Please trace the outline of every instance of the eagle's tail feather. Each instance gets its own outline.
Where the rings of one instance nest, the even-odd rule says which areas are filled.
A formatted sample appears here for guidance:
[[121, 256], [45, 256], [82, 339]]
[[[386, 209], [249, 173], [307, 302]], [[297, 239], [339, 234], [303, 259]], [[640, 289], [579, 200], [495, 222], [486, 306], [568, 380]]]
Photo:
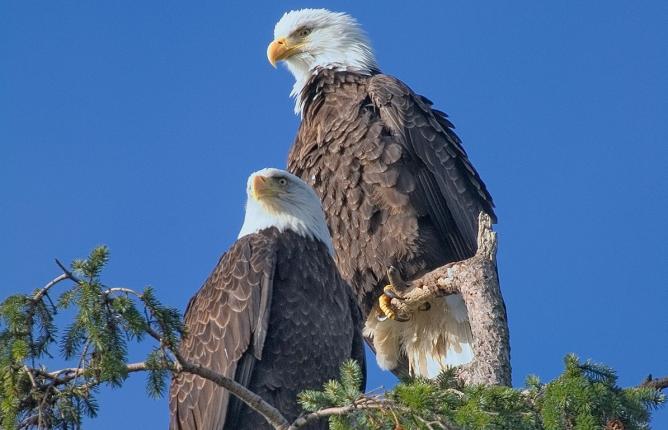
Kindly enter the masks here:
[[368, 317], [364, 331], [364, 335], [372, 340], [378, 364], [382, 369], [393, 370], [399, 364], [401, 353], [408, 358], [410, 375], [434, 378], [443, 370], [449, 367], [468, 363], [473, 360], [472, 337], [467, 310], [461, 295], [452, 295], [444, 298], [438, 298], [433, 301], [429, 310], [416, 312], [408, 322], [399, 322], [388, 318], [382, 321], [377, 319], [373, 310]]
[[427, 311], [417, 313], [412, 320], [404, 324], [411, 325], [405, 329], [402, 346], [409, 360], [411, 374], [431, 378], [435, 377], [443, 370], [449, 367], [466, 364], [473, 361], [472, 338], [468, 315], [463, 299], [460, 295], [452, 295], [441, 299], [437, 299], [431, 303], [431, 308]]

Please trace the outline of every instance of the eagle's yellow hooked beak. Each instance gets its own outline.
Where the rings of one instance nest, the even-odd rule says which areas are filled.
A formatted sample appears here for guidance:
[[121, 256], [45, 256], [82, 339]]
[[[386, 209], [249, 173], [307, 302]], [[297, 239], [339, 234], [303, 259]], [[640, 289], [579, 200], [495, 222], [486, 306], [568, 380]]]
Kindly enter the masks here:
[[278, 190], [272, 179], [261, 175], [257, 175], [252, 179], [251, 193], [252, 197], [259, 202], [262, 198], [275, 196], [278, 194]]
[[291, 45], [287, 38], [282, 37], [276, 39], [270, 43], [267, 49], [267, 56], [270, 63], [273, 67], [276, 67], [277, 62], [288, 58], [295, 54], [300, 52], [299, 49], [303, 44], [297, 44]]

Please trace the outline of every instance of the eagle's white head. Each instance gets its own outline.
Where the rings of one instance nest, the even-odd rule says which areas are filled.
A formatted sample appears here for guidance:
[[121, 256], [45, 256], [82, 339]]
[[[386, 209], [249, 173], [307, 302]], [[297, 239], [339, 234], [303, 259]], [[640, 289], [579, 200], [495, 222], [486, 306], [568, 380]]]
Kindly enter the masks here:
[[321, 68], [352, 71], [368, 74], [378, 70], [377, 64], [368, 38], [356, 20], [348, 14], [321, 9], [302, 9], [285, 13], [275, 26], [274, 39], [268, 47], [267, 54], [270, 63], [275, 66], [277, 62], [284, 61], [296, 80], [291, 93], [297, 100], [295, 110], [296, 114], [301, 110], [299, 96], [308, 79]]
[[302, 236], [319, 240], [326, 245], [331, 255], [334, 256], [333, 245], [319, 197], [312, 188], [298, 177], [283, 170], [272, 168], [265, 168], [250, 175], [247, 182], [247, 202], [244, 222], [238, 237], [248, 235], [273, 226], [282, 231], [289, 229]]

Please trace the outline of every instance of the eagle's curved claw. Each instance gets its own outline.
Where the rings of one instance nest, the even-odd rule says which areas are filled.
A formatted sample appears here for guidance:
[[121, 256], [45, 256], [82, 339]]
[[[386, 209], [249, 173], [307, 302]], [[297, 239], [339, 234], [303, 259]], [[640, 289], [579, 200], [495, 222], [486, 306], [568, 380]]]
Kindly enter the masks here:
[[385, 297], [386, 296], [387, 296], [391, 299], [397, 299], [402, 300], [403, 296], [396, 289], [394, 285], [390, 284], [385, 286], [383, 292]]
[[378, 302], [380, 310], [379, 314], [376, 318], [380, 321], [383, 321], [388, 318], [400, 322], [405, 322], [411, 319], [402, 313], [396, 311], [391, 302], [394, 299], [402, 300], [403, 299], [402, 295], [398, 292], [392, 284], [384, 286], [383, 295], [379, 296]]
[[405, 290], [408, 285], [402, 278], [398, 269], [391, 265], [387, 270], [387, 275], [390, 283], [384, 287], [383, 294], [378, 298], [379, 310], [377, 318], [379, 321], [383, 321], [388, 318], [396, 321], [403, 322], [410, 320], [410, 316], [404, 314], [396, 311], [395, 307], [391, 303], [392, 299], [403, 300], [403, 295], [397, 290], [400, 289]]
[[377, 320], [382, 321], [388, 318], [392, 319], [396, 321], [403, 322], [410, 320], [410, 316], [404, 314], [396, 311], [395, 307], [391, 303], [392, 299], [403, 300], [403, 296], [397, 289], [405, 290], [408, 286], [408, 285], [402, 278], [397, 268], [391, 265], [387, 270], [389, 285], [386, 285], [383, 290], [383, 294], [378, 298], [380, 311]]
[[387, 315], [384, 313], [383, 312], [385, 311], [380, 311], [376, 313], [376, 320], [380, 322], [382, 322], [388, 319]]

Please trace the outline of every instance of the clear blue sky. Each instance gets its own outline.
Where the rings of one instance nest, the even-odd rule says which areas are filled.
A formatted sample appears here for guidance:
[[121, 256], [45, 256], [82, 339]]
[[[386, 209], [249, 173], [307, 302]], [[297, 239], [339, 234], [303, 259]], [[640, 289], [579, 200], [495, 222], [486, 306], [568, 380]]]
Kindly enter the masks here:
[[[519, 386], [530, 372], [549, 380], [562, 370], [562, 357], [569, 351], [616, 367], [623, 385], [637, 384], [646, 374], [668, 375], [668, 236], [665, 219], [668, 205], [668, 2], [662, 0], [587, 2], [484, 1], [384, 2], [213, 2], [141, 1], [94, 2], [8, 1], [0, 3], [0, 294], [32, 290], [58, 274], [53, 257], [68, 261], [103, 243], [110, 246], [113, 259], [106, 273], [107, 282], [138, 288], [151, 283], [167, 303], [182, 309], [237, 234], [243, 213], [245, 179], [250, 172], [266, 166], [283, 167], [298, 124], [288, 95], [293, 81], [286, 69], [273, 70], [264, 57], [276, 21], [285, 10], [316, 5], [356, 15], [370, 35], [383, 71], [396, 75], [450, 114], [470, 155], [496, 200], [499, 218], [501, 279], [510, 318], [514, 383]], [[102, 390], [100, 417], [87, 427], [98, 429], [164, 428], [167, 422], [166, 400], [147, 400], [142, 376], [133, 376], [123, 390]], [[394, 378], [372, 366], [368, 387], [391, 386]], [[668, 428], [668, 409], [656, 414], [655, 428]]]

